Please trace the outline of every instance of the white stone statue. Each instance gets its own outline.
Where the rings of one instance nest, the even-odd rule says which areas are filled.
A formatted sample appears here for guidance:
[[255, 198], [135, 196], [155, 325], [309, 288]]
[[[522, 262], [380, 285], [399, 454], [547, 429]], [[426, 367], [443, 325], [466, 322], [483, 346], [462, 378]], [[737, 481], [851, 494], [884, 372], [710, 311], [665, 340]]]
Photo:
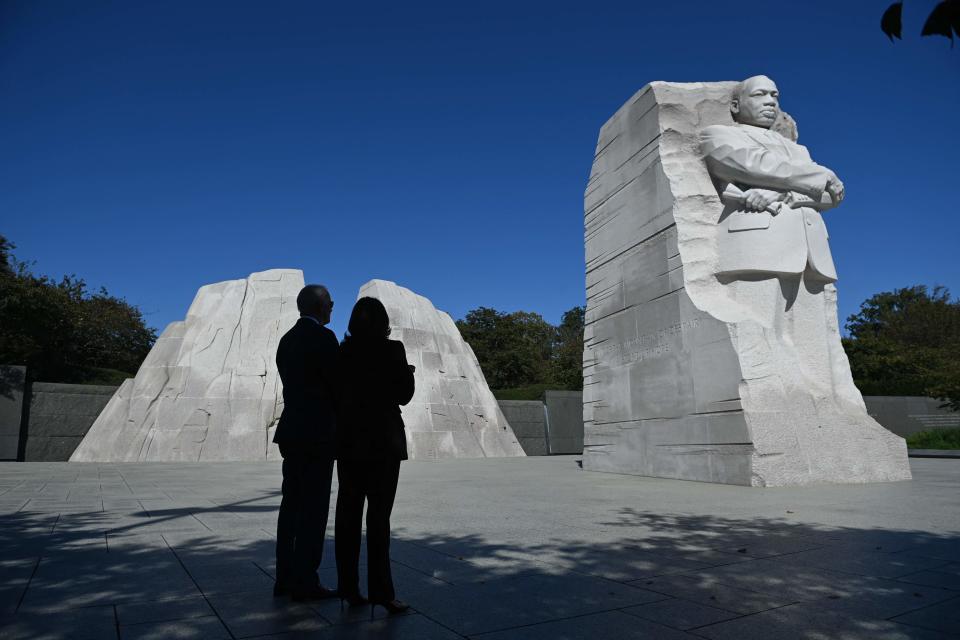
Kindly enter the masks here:
[[756, 486], [901, 480], [911, 478], [904, 440], [884, 429], [868, 415], [841, 344], [836, 305], [835, 270], [820, 210], [842, 203], [844, 187], [834, 172], [813, 162], [804, 146], [797, 144], [795, 122], [780, 110], [777, 86], [760, 75], [740, 83], [650, 83], [624, 104], [601, 129], [584, 201], [587, 306], [584, 339], [584, 469]]
[[720, 221], [721, 231], [719, 239], [720, 275], [731, 277], [762, 274], [802, 274], [809, 268], [806, 278], [833, 283], [838, 278], [829, 248], [827, 230], [818, 210], [837, 206], [844, 198], [844, 187], [834, 172], [813, 162], [806, 148], [770, 129], [779, 115], [779, 92], [774, 82], [765, 76], [756, 76], [739, 83], [733, 93], [730, 109], [736, 124], [707, 126], [701, 133], [702, 148], [707, 166], [726, 204]]

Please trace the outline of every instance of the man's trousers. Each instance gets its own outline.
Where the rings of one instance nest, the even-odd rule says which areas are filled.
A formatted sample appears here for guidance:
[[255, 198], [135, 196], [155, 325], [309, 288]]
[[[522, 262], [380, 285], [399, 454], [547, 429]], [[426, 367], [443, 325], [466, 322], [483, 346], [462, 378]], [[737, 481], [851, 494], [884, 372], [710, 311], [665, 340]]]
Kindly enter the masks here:
[[328, 516], [334, 457], [329, 456], [305, 455], [289, 447], [281, 447], [283, 480], [282, 487], [282, 499], [278, 515], [276, 554], [277, 583], [294, 591], [308, 590], [317, 586], [319, 582], [317, 571], [321, 562]]

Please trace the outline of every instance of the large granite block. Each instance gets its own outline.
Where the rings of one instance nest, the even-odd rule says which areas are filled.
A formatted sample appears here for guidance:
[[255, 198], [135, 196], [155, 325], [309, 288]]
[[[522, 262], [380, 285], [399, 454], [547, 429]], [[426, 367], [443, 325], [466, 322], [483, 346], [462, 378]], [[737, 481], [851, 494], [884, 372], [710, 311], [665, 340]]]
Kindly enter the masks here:
[[494, 457], [523, 456], [524, 452], [489, 388], [470, 346], [464, 341], [450, 316], [436, 309], [428, 299], [390, 281], [372, 280], [361, 287], [358, 297], [370, 296], [379, 299], [385, 306], [391, 321], [391, 337], [404, 343], [409, 363], [416, 366], [415, 379], [416, 389], [412, 401], [402, 408], [411, 458]]
[[297, 320], [296, 297], [304, 283], [302, 271], [277, 269], [251, 274], [248, 278], [207, 285], [199, 290], [184, 321], [169, 324], [133, 378], [123, 382], [70, 459], [74, 461], [178, 461], [275, 459], [280, 455], [271, 441], [273, 426], [282, 409], [282, 394], [275, 359], [278, 340]]
[[[584, 360], [584, 469], [756, 486], [899, 480], [910, 478], [904, 442], [869, 417], [853, 381], [840, 341], [834, 285], [829, 280], [789, 287], [790, 278], [725, 272], [720, 250], [724, 221], [732, 209], [721, 197], [701, 154], [701, 130], [711, 125], [733, 125], [731, 99], [736, 83], [653, 83], [640, 90], [601, 129], [584, 201], [587, 309]], [[813, 212], [803, 214], [808, 225], [814, 222]], [[782, 221], [800, 213], [784, 210]], [[742, 262], [750, 256], [740, 252], [733, 257]], [[737, 251], [748, 251], [750, 244], [737, 245]]]

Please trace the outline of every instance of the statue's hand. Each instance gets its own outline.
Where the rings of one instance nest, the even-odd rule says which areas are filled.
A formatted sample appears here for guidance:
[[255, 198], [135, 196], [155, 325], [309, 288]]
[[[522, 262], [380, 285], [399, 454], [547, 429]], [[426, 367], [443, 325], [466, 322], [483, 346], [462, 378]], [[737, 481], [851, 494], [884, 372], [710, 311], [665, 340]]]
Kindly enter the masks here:
[[835, 206], [838, 204], [844, 199], [845, 194], [844, 185], [835, 174], [831, 174], [831, 176], [827, 181], [825, 189], [829, 194]]
[[744, 208], [748, 211], [764, 211], [773, 203], [782, 199], [784, 194], [778, 192], [764, 189], [750, 189], [744, 192]]

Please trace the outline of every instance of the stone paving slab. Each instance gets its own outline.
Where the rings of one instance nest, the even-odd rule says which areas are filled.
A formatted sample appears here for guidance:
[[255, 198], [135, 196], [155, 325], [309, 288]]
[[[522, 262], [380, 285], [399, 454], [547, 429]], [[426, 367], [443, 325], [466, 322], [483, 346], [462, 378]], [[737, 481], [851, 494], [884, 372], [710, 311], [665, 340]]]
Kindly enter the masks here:
[[[342, 607], [337, 599], [301, 605], [273, 597], [275, 528], [281, 472], [277, 463], [138, 464], [0, 463], [0, 638], [284, 638], [548, 639], [662, 638], [940, 639], [960, 636], [960, 463], [952, 460], [910, 459], [915, 480], [903, 483], [760, 489], [585, 472], [571, 457], [404, 462], [393, 520], [393, 570], [399, 596], [413, 605], [409, 615], [390, 617], [381, 609]], [[334, 587], [333, 500], [320, 579]]]

